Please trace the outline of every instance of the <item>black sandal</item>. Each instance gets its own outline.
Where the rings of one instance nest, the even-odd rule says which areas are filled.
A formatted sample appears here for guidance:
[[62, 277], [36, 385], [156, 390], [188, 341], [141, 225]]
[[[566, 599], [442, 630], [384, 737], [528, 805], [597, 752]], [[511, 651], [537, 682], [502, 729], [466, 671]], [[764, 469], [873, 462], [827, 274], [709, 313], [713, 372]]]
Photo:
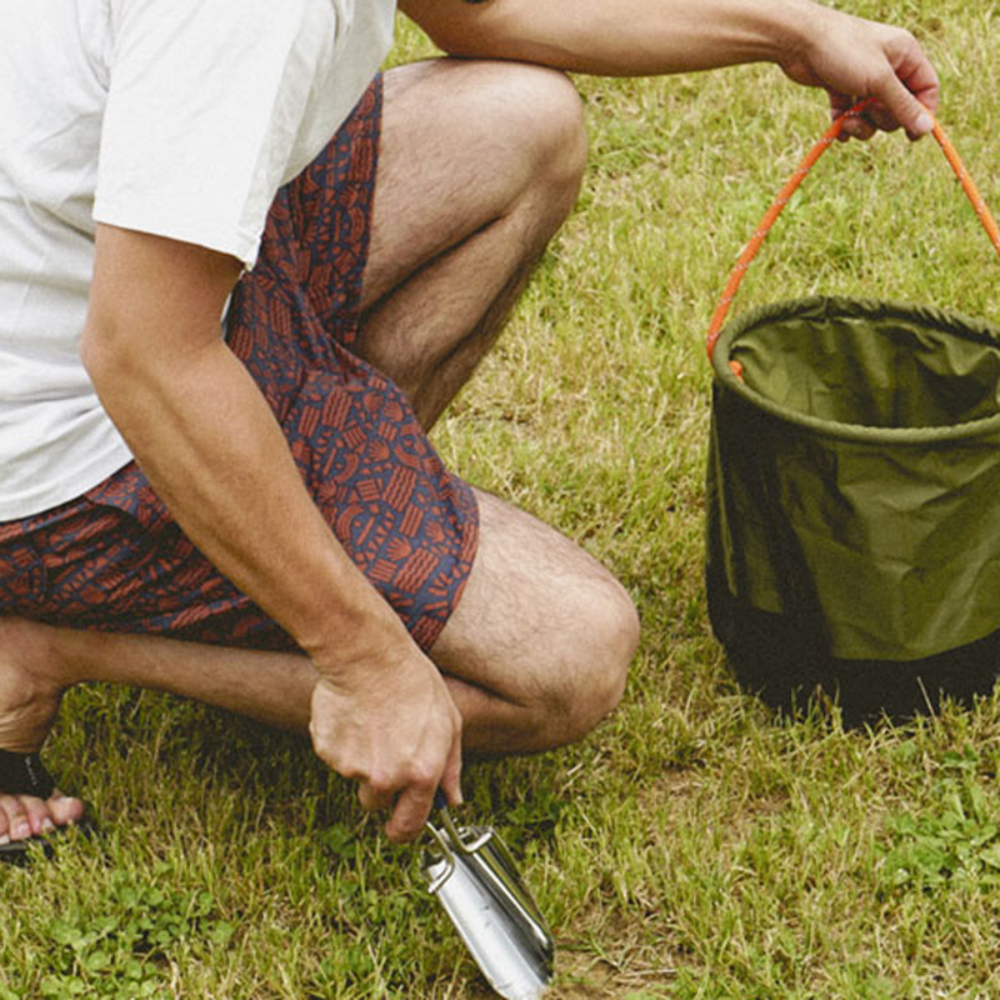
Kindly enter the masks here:
[[[55, 783], [37, 753], [23, 754], [0, 749], [0, 793], [16, 795], [29, 795], [48, 800], [55, 788]], [[40, 847], [46, 857], [50, 857], [54, 851], [45, 837], [34, 836], [28, 839], [14, 841], [0, 845], [0, 863], [24, 864], [28, 862], [33, 851]]]

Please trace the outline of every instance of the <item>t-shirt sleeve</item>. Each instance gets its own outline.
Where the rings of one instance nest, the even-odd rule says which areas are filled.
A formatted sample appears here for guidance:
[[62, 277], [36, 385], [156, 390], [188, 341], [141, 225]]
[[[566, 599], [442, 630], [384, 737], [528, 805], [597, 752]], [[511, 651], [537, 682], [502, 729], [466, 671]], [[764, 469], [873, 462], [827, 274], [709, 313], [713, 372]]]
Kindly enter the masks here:
[[297, 138], [318, 87], [330, 77], [337, 26], [333, 3], [325, 0], [120, 0], [113, 4], [114, 34], [107, 104], [103, 123], [94, 214], [95, 221], [181, 240], [233, 255], [250, 268], [254, 263], [268, 211], [278, 187], [305, 167]]

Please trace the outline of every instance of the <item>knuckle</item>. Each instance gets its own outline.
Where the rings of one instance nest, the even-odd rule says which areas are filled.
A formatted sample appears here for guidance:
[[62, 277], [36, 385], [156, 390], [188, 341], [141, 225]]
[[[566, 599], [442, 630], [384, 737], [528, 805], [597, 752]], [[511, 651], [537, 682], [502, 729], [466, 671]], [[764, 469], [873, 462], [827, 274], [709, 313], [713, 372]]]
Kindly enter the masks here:
[[366, 785], [372, 792], [379, 796], [384, 796], [389, 794], [396, 788], [396, 783], [390, 773], [381, 769], [377, 769], [370, 772], [366, 777]]
[[423, 828], [423, 824], [415, 817], [400, 817], [396, 814], [386, 827], [386, 833], [393, 841], [401, 843], [411, 841], [419, 835]]
[[329, 767], [333, 768], [346, 777], [351, 777], [347, 775], [341, 769], [337, 767], [337, 761], [331, 747], [321, 742], [313, 742], [313, 748], [316, 756], [325, 764]]
[[309, 728], [310, 739], [314, 749], [318, 755], [323, 756], [325, 752], [328, 752], [329, 745], [329, 741], [321, 729], [311, 722]]
[[413, 838], [407, 830], [397, 825], [391, 823], [386, 825], [385, 832], [388, 839], [394, 843], [404, 843]]
[[400, 843], [407, 843], [415, 839], [421, 831], [422, 827], [416, 827], [408, 826], [397, 831], [396, 841]]
[[425, 764], [421, 764], [413, 768], [411, 772], [409, 784], [415, 789], [422, 792], [433, 791], [436, 787], [438, 783], [440, 774], [438, 769]]

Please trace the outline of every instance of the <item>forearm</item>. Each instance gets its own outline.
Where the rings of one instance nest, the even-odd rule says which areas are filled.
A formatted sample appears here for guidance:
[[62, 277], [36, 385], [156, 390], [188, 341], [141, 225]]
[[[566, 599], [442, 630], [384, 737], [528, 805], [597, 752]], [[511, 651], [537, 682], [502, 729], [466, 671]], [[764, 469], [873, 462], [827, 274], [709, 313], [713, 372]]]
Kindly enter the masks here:
[[457, 55], [512, 59], [536, 62], [571, 71], [618, 76], [667, 74], [765, 60], [780, 62], [793, 57], [800, 46], [820, 29], [819, 24], [829, 11], [809, 0], [610, 0], [490, 0], [473, 6], [461, 0], [402, 0], [401, 7], [413, 16], [445, 50]]
[[877, 99], [864, 117], [847, 123], [846, 132], [865, 139], [876, 127], [888, 130], [902, 126], [913, 139], [929, 132], [933, 123], [924, 110], [935, 111], [940, 91], [936, 72], [914, 37], [905, 29], [858, 18], [810, 0], [485, 0], [479, 4], [458, 0], [400, 0], [400, 6], [447, 52], [458, 56], [528, 61], [568, 71], [617, 76], [656, 75], [713, 68], [755, 61], [774, 61], [793, 81], [827, 90], [834, 115], [844, 112], [861, 96]]

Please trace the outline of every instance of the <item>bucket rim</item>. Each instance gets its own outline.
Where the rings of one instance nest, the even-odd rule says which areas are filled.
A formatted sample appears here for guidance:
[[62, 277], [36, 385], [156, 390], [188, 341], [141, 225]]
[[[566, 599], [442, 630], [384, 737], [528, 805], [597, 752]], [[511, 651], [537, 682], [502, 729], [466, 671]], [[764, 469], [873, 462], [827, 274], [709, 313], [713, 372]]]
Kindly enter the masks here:
[[734, 392], [756, 408], [783, 422], [805, 428], [820, 436], [842, 440], [914, 445], [970, 439], [1000, 431], [1000, 412], [991, 416], [950, 425], [911, 428], [857, 424], [824, 419], [799, 412], [779, 404], [748, 386], [734, 373], [729, 364], [731, 349], [740, 336], [752, 329], [774, 319], [790, 319], [808, 312], [820, 312], [826, 318], [897, 318], [919, 323], [940, 332], [991, 345], [1000, 350], [1000, 329], [988, 322], [951, 309], [928, 306], [910, 302], [825, 295], [816, 295], [767, 303], [751, 308], [728, 321], [720, 332], [712, 358], [712, 367], [716, 384]]

